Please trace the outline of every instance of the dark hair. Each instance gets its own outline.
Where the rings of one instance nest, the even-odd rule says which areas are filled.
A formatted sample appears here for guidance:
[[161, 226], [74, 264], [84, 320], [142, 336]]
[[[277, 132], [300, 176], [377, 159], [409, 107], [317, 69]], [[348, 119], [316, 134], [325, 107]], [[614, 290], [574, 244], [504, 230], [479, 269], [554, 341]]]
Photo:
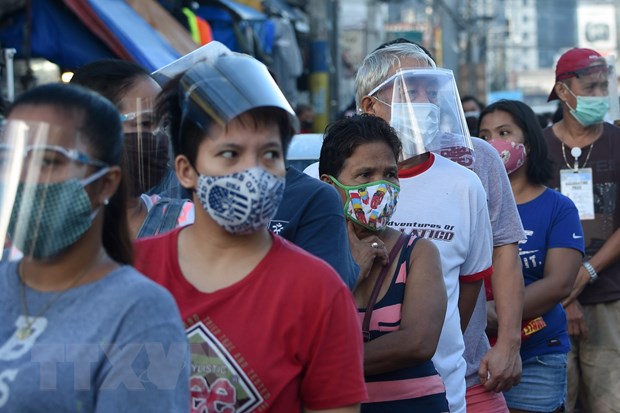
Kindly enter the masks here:
[[[210, 123], [199, 125], [188, 117], [184, 118], [181, 106], [181, 99], [179, 91], [182, 73], [168, 82], [158, 96], [155, 109], [157, 120], [167, 125], [174, 156], [183, 155], [187, 157], [191, 164], [195, 165], [199, 145], [208, 135], [208, 129], [216, 121], [203, 112], [202, 118]], [[279, 129], [282, 146], [285, 154], [294, 132], [292, 123], [284, 109], [268, 106], [251, 109], [236, 118], [243, 124], [256, 128], [276, 123]]]
[[312, 107], [309, 105], [302, 103], [301, 103], [296, 106], [295, 111], [296, 114], [299, 115], [304, 112], [310, 110], [312, 110]]
[[461, 103], [462, 104], [463, 104], [468, 101], [472, 101], [476, 103], [477, 105], [481, 110], [485, 108], [485, 105], [478, 99], [475, 96], [471, 95], [465, 95], [460, 99]]
[[[93, 156], [111, 166], [119, 166], [121, 161], [123, 137], [120, 116], [116, 108], [106, 99], [95, 93], [77, 85], [63, 84], [56, 83], [39, 86], [19, 96], [8, 110], [7, 116], [17, 107], [29, 105], [36, 106], [50, 106], [76, 120], [78, 130], [92, 151]], [[125, 178], [123, 176], [118, 190], [111, 198], [108, 205], [104, 207], [104, 217], [102, 239], [103, 246], [110, 257], [119, 263], [131, 265], [133, 261], [131, 244], [126, 213], [126, 205], [127, 199]]]
[[524, 143], [528, 151], [528, 158], [526, 174], [529, 181], [535, 184], [544, 184], [550, 180], [552, 176], [552, 166], [548, 158], [548, 152], [546, 143], [537, 117], [532, 109], [526, 104], [522, 102], [513, 100], [501, 100], [491, 104], [481, 111], [478, 123], [478, 130], [485, 115], [489, 114], [495, 111], [503, 111], [510, 114], [516, 125], [522, 130], [524, 137]]
[[398, 159], [402, 146], [395, 130], [386, 122], [381, 118], [368, 114], [361, 114], [335, 121], [327, 126], [323, 143], [320, 154], [319, 167], [319, 175], [325, 174], [337, 177], [340, 175], [345, 161], [350, 157], [358, 146], [369, 143], [378, 142], [383, 142], [387, 144], [393, 152], [396, 160]]
[[414, 41], [406, 39], [401, 37], [402, 38], [397, 38], [383, 43], [374, 50], [373, 52], [390, 46], [396, 44], [413, 44], [419, 47], [431, 60], [435, 61], [430, 51], [420, 44]]
[[102, 59], [83, 66], [77, 70], [71, 80], [71, 83], [75, 83], [97, 92], [107, 98], [118, 107], [123, 96], [137, 81], [138, 79], [152, 76], [143, 67], [135, 63], [127, 61], [114, 59]]

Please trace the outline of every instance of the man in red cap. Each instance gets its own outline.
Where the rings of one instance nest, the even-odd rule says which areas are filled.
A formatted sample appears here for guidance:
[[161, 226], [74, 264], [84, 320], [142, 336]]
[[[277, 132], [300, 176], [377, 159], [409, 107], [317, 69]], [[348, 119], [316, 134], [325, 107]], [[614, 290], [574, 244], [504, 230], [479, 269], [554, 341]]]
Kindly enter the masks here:
[[567, 412], [572, 412], [578, 395], [584, 412], [620, 412], [620, 381], [617, 376], [620, 365], [620, 248], [620, 135], [620, 129], [604, 121], [609, 105], [608, 77], [614, 74], [603, 57], [592, 49], [574, 48], [561, 55], [556, 67], [556, 82], [549, 96], [549, 101], [559, 99], [564, 114], [563, 119], [544, 130], [550, 157], [554, 164], [554, 177], [550, 186], [558, 188], [577, 204], [585, 236], [586, 255], [570, 296], [564, 301], [572, 343], [572, 350], [569, 356]]

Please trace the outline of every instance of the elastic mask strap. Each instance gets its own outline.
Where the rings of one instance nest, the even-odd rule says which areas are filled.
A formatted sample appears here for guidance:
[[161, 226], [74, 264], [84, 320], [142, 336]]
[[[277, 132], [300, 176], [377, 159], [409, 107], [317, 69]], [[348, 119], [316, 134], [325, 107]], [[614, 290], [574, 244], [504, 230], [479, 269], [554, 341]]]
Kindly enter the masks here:
[[[110, 167], [105, 167], [86, 178], [79, 181], [82, 186], [85, 187], [88, 185], [104, 176], [110, 169]], [[101, 209], [101, 206], [99, 206], [91, 212], [90, 217], [91, 223], [95, 219]]]
[[[570, 88], [566, 83], [562, 82], [571, 95], [577, 99], [578, 101], [578, 96], [574, 94]], [[576, 110], [575, 109], [571, 107], [568, 103], [569, 102], [565, 102], [569, 108], [569, 109], [574, 110]]]
[[110, 167], [103, 167], [103, 168], [89, 176], [89, 177], [83, 179], [79, 181], [83, 187], [85, 187], [95, 181], [102, 177], [108, 172], [110, 171]]
[[349, 189], [351, 188], [349, 187], [344, 185], [337, 180], [334, 176], [330, 175], [328, 175], [337, 186], [346, 191]]
[[384, 180], [382, 180], [370, 182], [366, 184], [361, 184], [353, 186], [348, 186], [344, 185], [337, 180], [336, 178], [331, 175], [328, 175], [333, 181], [337, 186], [346, 191], [351, 190], [366, 188], [372, 185], [376, 185], [382, 183], [390, 186], [395, 189], [399, 191], [400, 187], [397, 185], [391, 182]]

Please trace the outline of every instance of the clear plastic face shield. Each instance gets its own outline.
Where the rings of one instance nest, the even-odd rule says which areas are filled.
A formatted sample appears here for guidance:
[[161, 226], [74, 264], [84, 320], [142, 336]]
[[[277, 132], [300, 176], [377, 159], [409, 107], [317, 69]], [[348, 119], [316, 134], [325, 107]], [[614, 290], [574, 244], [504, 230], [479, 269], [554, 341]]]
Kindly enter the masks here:
[[609, 95], [609, 86], [611, 83], [610, 77], [614, 76], [615, 72], [613, 66], [609, 65], [604, 58], [601, 58], [591, 65], [585, 68], [563, 74], [558, 80], [561, 81], [565, 81], [565, 79], [572, 78], [572, 82], [577, 82], [584, 93], [582, 95], [584, 96]]
[[403, 146], [400, 161], [428, 152], [435, 152], [471, 169], [474, 160], [472, 144], [452, 70], [437, 68], [417, 68], [415, 69], [402, 69], [374, 89], [369, 95], [374, 96], [390, 106], [391, 110], [390, 124], [396, 130]]
[[212, 41], [207, 44], [187, 54], [165, 66], [157, 70], [152, 73], [153, 78], [163, 87], [167, 82], [179, 74], [188, 70], [197, 63], [203, 61], [213, 61], [223, 55], [230, 55], [234, 53], [219, 41]]
[[170, 154], [171, 154], [169, 137], [166, 132], [165, 125], [159, 123], [155, 117], [155, 98], [137, 98], [128, 100], [123, 100], [121, 118], [124, 133], [123, 156], [123, 169], [126, 173], [130, 196], [137, 197], [144, 193], [148, 193], [152, 191], [156, 193], [163, 192], [165, 188], [155, 189], [160, 185], [171, 164]]
[[606, 57], [609, 70], [609, 98], [610, 104], [608, 114], [609, 118], [612, 123], [616, 120], [620, 120], [620, 104], [618, 90], [618, 83], [616, 69], [615, 70], [616, 59], [614, 55]]
[[294, 111], [268, 71], [265, 65], [252, 57], [242, 54], [232, 53], [222, 55], [211, 61], [207, 60], [197, 63], [182, 76], [180, 84], [180, 103], [183, 113], [183, 122], [189, 119], [202, 129], [206, 130], [214, 121], [222, 127], [238, 116], [252, 109], [262, 107], [270, 107], [283, 110], [287, 113], [290, 123], [295, 131], [299, 130], [297, 118]]
[[[589, 66], [575, 71], [565, 73], [558, 77], [558, 81], [564, 82], [570, 94], [575, 97], [576, 103], [574, 107], [567, 103], [569, 109], [569, 113], [582, 125], [586, 127], [595, 124], [602, 123], [609, 114], [609, 110], [611, 106], [610, 86], [612, 82], [609, 77], [615, 77], [615, 73], [612, 67], [608, 65], [605, 59], [601, 57]], [[568, 78], [571, 78], [569, 84]], [[617, 102], [617, 94], [615, 98]]]
[[8, 119], [0, 133], [0, 239], [4, 247], [2, 259], [17, 259], [23, 255], [42, 260], [52, 258], [79, 240], [90, 227], [99, 209], [94, 210], [85, 187], [105, 175], [109, 169], [105, 163], [88, 155], [87, 147], [78, 132], [45, 123]]

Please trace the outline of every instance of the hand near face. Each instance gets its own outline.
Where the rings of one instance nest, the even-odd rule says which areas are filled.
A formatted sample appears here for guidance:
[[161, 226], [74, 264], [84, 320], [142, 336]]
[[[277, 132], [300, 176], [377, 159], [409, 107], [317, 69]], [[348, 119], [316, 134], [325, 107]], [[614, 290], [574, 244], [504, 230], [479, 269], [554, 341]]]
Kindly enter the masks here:
[[376, 262], [382, 266], [387, 265], [389, 258], [388, 252], [383, 242], [380, 238], [375, 235], [368, 236], [360, 239], [357, 235], [355, 231], [354, 225], [351, 221], [347, 221], [347, 229], [350, 248], [354, 259], [360, 268], [360, 274], [359, 279], [360, 281], [366, 278], [369, 274], [371, 269]]

